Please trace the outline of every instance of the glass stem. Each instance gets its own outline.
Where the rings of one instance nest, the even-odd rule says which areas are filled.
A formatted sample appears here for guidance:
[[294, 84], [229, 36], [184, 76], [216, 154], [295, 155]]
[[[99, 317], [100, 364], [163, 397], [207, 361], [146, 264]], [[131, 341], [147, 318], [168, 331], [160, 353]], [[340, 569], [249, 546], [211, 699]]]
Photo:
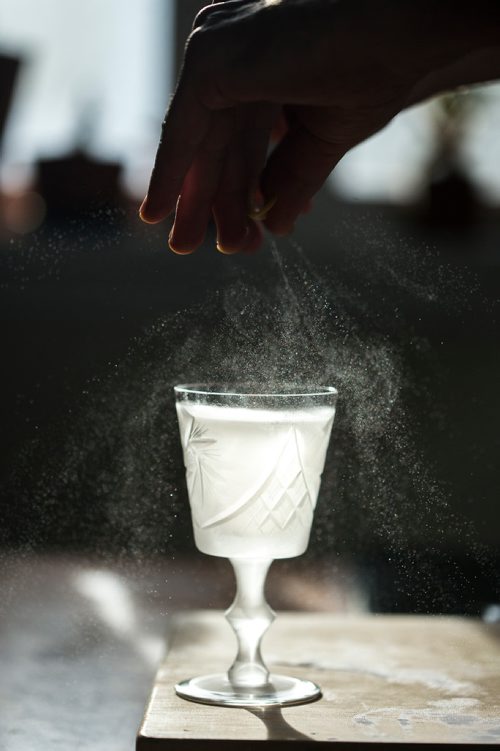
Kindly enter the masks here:
[[228, 673], [229, 680], [235, 687], [256, 688], [266, 685], [269, 679], [269, 672], [262, 659], [260, 647], [262, 637], [274, 620], [275, 615], [265, 599], [264, 586], [268, 570], [273, 559], [236, 559], [230, 559], [235, 573], [237, 586], [234, 602], [225, 614], [227, 619], [234, 631], [238, 642], [238, 649], [236, 658]]

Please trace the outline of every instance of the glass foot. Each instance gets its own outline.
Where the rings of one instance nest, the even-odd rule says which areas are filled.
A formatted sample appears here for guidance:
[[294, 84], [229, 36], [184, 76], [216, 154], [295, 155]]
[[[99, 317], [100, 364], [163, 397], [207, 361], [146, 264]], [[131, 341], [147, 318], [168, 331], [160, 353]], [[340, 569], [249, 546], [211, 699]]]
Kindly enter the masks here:
[[175, 686], [176, 694], [183, 698], [200, 703], [223, 706], [248, 707], [296, 705], [316, 700], [321, 696], [321, 688], [311, 681], [280, 675], [270, 675], [269, 682], [263, 686], [256, 688], [235, 686], [229, 680], [227, 674], [214, 674], [194, 678], [183, 681]]

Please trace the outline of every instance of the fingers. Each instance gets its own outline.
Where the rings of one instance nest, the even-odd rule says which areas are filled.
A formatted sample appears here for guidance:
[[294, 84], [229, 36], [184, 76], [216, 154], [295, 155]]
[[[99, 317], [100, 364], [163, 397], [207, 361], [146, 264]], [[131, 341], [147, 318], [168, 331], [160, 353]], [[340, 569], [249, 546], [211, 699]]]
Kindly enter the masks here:
[[228, 12], [226, 6], [245, 5], [244, 0], [236, 2], [220, 3], [204, 8], [195, 22], [195, 28], [188, 41], [183, 66], [176, 91], [166, 114], [147, 195], [140, 209], [140, 216], [145, 222], [156, 223], [168, 216], [174, 209], [185, 178], [201, 146], [206, 142], [214, 114], [220, 110], [232, 107], [234, 103], [226, 98], [221, 92], [218, 71], [228, 69], [228, 60], [231, 54], [227, 31], [221, 23], [209, 24], [210, 14], [215, 18], [222, 14], [219, 8], [224, 8], [224, 17]]
[[216, 72], [223, 64], [227, 51], [224, 45], [218, 44], [219, 32], [210, 30], [208, 35], [204, 29], [196, 29], [189, 38], [183, 66], [178, 84], [165, 118], [147, 195], [140, 210], [140, 215], [146, 222], [155, 223], [160, 221], [173, 211], [186, 175], [202, 145], [206, 143], [214, 114], [233, 105], [232, 101], [227, 101], [220, 91]]
[[269, 210], [265, 224], [273, 233], [284, 234], [290, 231], [298, 214], [303, 212], [347, 147], [332, 144], [313, 135], [299, 120], [291, 125], [264, 168], [271, 131], [281, 105], [241, 103], [255, 97], [262, 101], [266, 96], [244, 92], [244, 85], [233, 88], [235, 78], [249, 72], [228, 64], [237, 54], [239, 36], [233, 32], [234, 12], [240, 11], [243, 19], [259, 5], [252, 0], [229, 0], [206, 7], [198, 16], [189, 42], [179, 83], [166, 116], [147, 195], [141, 208], [141, 217], [149, 223], [159, 222], [176, 208], [176, 215], [169, 241], [173, 250], [179, 253], [192, 253], [203, 241], [211, 212], [216, 220], [219, 246], [223, 253], [255, 249], [262, 240], [262, 230], [248, 216], [250, 199], [260, 182], [265, 204], [276, 198], [276, 202]]
[[245, 244], [249, 228], [249, 221], [247, 216], [248, 196], [249, 185], [247, 167], [241, 149], [241, 140], [238, 132], [234, 138], [226, 155], [225, 162], [217, 192], [214, 198], [213, 213], [217, 228], [217, 247], [221, 252], [229, 254], [239, 251]]
[[182, 82], [175, 94], [165, 119], [147, 194], [140, 211], [141, 217], [145, 221], [151, 223], [159, 222], [171, 213], [174, 208], [186, 174], [201, 144], [206, 137], [211, 121], [211, 113], [199, 100], [194, 89]]
[[230, 253], [245, 249], [249, 243], [253, 244], [255, 233], [253, 223], [249, 217], [250, 206], [258, 186], [260, 175], [265, 163], [271, 130], [275, 117], [275, 108], [266, 104], [240, 106], [237, 111], [237, 122], [232, 140], [227, 151], [223, 170], [213, 207], [213, 212], [217, 227], [218, 246], [220, 251]]
[[298, 124], [289, 131], [270, 157], [262, 177], [261, 186], [266, 201], [276, 197], [276, 201], [270, 210], [264, 223], [267, 228], [275, 234], [281, 235], [290, 233], [299, 214], [307, 211], [313, 196], [320, 188], [334, 167], [347, 150], [347, 146], [343, 144], [334, 144], [317, 137]]
[[211, 124], [205, 139], [199, 148], [183, 182], [177, 203], [175, 219], [169, 239], [170, 248], [178, 253], [191, 253], [203, 242], [211, 213], [211, 209], [220, 181], [228, 146], [232, 138], [234, 127], [234, 111], [227, 110], [213, 114]]
[[211, 4], [204, 7], [197, 13], [193, 23], [193, 28], [199, 28], [204, 24], [209, 23], [218, 17], [223, 17], [221, 11], [229, 11], [230, 13], [234, 13], [249, 5], [255, 4], [255, 0], [212, 0]]
[[[222, 168], [223, 154], [228, 142], [228, 135], [225, 129], [223, 140], [218, 128], [220, 111], [235, 107], [236, 103], [228, 100], [220, 87], [219, 72], [231, 69], [228, 60], [235, 44], [232, 33], [226, 26], [225, 21], [232, 18], [236, 11], [253, 6], [253, 0], [229, 0], [206, 7], [198, 16], [187, 46], [183, 68], [176, 91], [166, 115], [147, 194], [140, 209], [140, 216], [145, 222], [156, 223], [168, 216], [177, 205], [177, 215], [171, 235], [172, 247], [179, 252], [190, 252], [202, 241], [206, 228], [209, 198], [214, 197]], [[247, 204], [247, 196], [242, 197], [244, 179], [236, 177], [239, 168], [232, 165], [229, 171], [237, 196], [234, 203], [233, 227], [228, 221], [221, 230], [230, 243], [241, 244], [243, 212]]]

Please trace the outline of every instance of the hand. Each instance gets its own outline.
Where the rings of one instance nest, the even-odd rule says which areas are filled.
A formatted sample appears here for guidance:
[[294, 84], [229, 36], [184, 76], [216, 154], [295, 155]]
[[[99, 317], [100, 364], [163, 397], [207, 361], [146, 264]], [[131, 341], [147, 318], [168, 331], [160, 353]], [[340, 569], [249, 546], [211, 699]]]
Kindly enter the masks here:
[[[166, 116], [148, 193], [140, 212], [147, 222], [159, 222], [175, 209], [175, 219], [169, 241], [174, 252], [190, 253], [202, 243], [212, 213], [217, 226], [218, 246], [222, 252], [254, 251], [261, 243], [262, 231], [248, 215], [256, 201], [273, 204], [264, 221], [266, 228], [277, 234], [287, 234], [337, 163], [348, 150], [383, 126], [411, 100], [411, 90], [447, 58], [448, 50], [429, 43], [429, 36], [440, 38], [439, 25], [420, 4], [405, 3], [400, 0], [233, 0], [211, 4], [198, 14], [187, 47], [179, 83]], [[267, 156], [272, 129], [283, 115], [288, 126], [275, 149]]]

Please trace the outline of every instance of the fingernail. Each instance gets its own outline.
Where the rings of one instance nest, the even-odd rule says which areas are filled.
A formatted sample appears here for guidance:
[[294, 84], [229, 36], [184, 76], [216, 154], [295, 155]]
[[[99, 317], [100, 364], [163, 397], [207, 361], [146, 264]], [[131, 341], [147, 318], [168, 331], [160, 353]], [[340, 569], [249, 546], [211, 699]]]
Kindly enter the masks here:
[[171, 231], [168, 238], [168, 243], [170, 250], [174, 253], [178, 255], [188, 255], [194, 252], [194, 249], [181, 249], [174, 247], [173, 242], [173, 231]]
[[217, 250], [221, 253], [225, 255], [231, 255], [236, 254], [241, 251], [239, 250], [241, 249], [233, 249], [225, 248], [218, 243], [217, 241], [216, 246]]
[[240, 252], [244, 249], [250, 232], [250, 228], [248, 223], [245, 228], [245, 233], [237, 247], [235, 246], [232, 247], [224, 246], [217, 240], [216, 247], [219, 252], [226, 255], [232, 255]]
[[143, 201], [139, 209], [139, 216], [142, 221], [147, 224], [152, 224], [156, 223], [155, 221], [150, 219], [145, 216], [145, 212], [147, 204], [148, 199], [147, 196], [146, 197]]

